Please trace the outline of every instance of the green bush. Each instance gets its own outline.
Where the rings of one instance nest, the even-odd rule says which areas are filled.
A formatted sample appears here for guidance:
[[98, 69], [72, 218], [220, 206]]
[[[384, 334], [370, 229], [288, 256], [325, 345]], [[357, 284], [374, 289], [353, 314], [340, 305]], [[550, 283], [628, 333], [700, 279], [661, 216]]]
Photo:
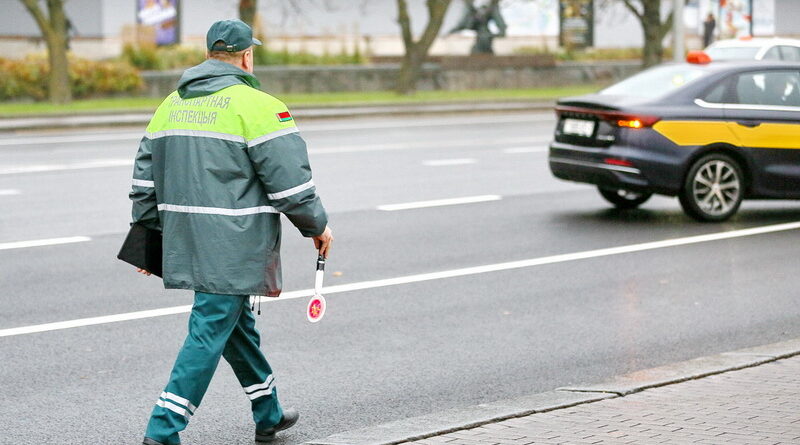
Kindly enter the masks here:
[[[75, 98], [97, 97], [125, 93], [133, 93], [139, 90], [143, 84], [141, 77], [136, 69], [127, 64], [117, 62], [95, 61], [69, 56], [69, 76], [71, 89]], [[48, 95], [48, 84], [49, 64], [45, 55], [31, 55], [19, 60], [0, 59], [0, 100], [19, 99], [45, 100]]]
[[[141, 70], [164, 70], [186, 68], [199, 64], [205, 59], [205, 51], [200, 48], [189, 47], [177, 45], [161, 47], [135, 47], [128, 45], [124, 47], [120, 59]], [[291, 52], [286, 48], [280, 51], [271, 50], [264, 46], [256, 46], [254, 50], [254, 63], [259, 66], [268, 65], [327, 65], [362, 64], [366, 61], [357, 47], [352, 53], [346, 50], [336, 55], [325, 54], [317, 55], [305, 51]]]
[[141, 70], [167, 70], [191, 67], [200, 63], [205, 59], [205, 53], [204, 49], [175, 45], [160, 47], [149, 46], [135, 47], [130, 45], [126, 45], [121, 56], [121, 60]]
[[[564, 47], [559, 49], [553, 53], [547, 47], [527, 46], [517, 48], [514, 52], [516, 54], [555, 54], [556, 60], [567, 61], [607, 61], [630, 60], [638, 60], [642, 58], [643, 49], [639, 47], [633, 48], [595, 48], [577, 49]], [[664, 48], [664, 58], [668, 60], [671, 56], [671, 48]]]
[[361, 64], [365, 63], [365, 59], [356, 47], [352, 54], [345, 50], [336, 55], [332, 55], [327, 53], [320, 55], [313, 54], [305, 51], [295, 52], [291, 52], [285, 47], [280, 51], [274, 51], [262, 46], [254, 49], [254, 59], [255, 65], [330, 65]]

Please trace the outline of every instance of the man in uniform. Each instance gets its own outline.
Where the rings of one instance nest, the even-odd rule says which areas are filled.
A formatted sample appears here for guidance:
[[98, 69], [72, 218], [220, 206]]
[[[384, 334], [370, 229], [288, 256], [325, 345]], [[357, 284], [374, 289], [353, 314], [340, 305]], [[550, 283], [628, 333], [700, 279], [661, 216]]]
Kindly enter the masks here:
[[179, 445], [179, 436], [198, 407], [221, 357], [225, 357], [251, 402], [257, 441], [272, 441], [278, 431], [291, 427], [299, 417], [297, 410], [281, 408], [271, 368], [260, 349], [260, 339], [250, 305], [249, 296], [278, 296], [281, 290], [280, 247], [280, 212], [306, 237], [310, 237], [321, 254], [327, 257], [332, 240], [326, 214], [313, 184], [306, 147], [285, 104], [258, 90], [259, 82], [253, 75], [253, 45], [260, 45], [249, 26], [238, 20], [216, 21], [207, 32], [207, 61], [184, 72], [176, 91], [166, 98], [156, 111], [141, 142], [134, 167], [132, 193], [134, 222], [163, 232], [163, 280], [166, 288], [195, 290], [187, 338], [177, 357], [168, 384], [156, 402], [145, 434], [144, 445]]

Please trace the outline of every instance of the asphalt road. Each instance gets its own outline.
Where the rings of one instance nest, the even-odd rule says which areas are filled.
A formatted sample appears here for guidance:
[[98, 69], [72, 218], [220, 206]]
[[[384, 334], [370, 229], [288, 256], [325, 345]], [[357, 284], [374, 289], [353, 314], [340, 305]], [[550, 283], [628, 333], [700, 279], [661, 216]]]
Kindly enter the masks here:
[[[310, 243], [286, 224], [284, 240], [284, 282], [288, 297], [265, 303], [258, 322], [283, 402], [300, 410], [302, 420], [278, 443], [289, 444], [430, 412], [525, 395], [709, 354], [800, 337], [797, 297], [797, 229], [752, 235], [738, 230], [800, 221], [800, 201], [745, 202], [736, 218], [724, 224], [698, 224], [682, 214], [676, 199], [655, 197], [636, 212], [612, 210], [591, 187], [554, 180], [547, 169], [545, 148], [553, 127], [552, 115], [530, 113], [318, 121], [299, 124], [309, 144], [316, 184], [329, 213], [336, 240], [328, 266], [328, 313], [320, 324], [306, 322], [304, 290], [312, 287], [315, 253]], [[100, 131], [27, 133], [0, 138], [0, 444], [40, 444], [137, 443], [186, 332], [187, 313], [154, 316], [31, 333], [9, 329], [191, 304], [190, 291], [165, 291], [158, 280], [141, 276], [115, 259], [129, 220], [128, 188], [139, 129]], [[248, 401], [224, 361], [182, 440], [188, 444], [251, 444], [253, 435]], [[467, 197], [477, 202], [389, 211], [387, 205]], [[728, 239], [686, 238], [722, 232], [733, 234]], [[679, 239], [667, 245], [644, 244]]]

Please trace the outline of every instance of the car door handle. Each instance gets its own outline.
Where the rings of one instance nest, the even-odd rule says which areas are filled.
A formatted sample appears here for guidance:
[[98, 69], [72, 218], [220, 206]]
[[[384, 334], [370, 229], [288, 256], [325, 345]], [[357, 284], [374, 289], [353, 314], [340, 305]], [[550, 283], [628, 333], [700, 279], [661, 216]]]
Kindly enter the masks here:
[[761, 122], [753, 120], [741, 120], [737, 121], [737, 125], [738, 124], [746, 127], [753, 128], [757, 127], [761, 125]]

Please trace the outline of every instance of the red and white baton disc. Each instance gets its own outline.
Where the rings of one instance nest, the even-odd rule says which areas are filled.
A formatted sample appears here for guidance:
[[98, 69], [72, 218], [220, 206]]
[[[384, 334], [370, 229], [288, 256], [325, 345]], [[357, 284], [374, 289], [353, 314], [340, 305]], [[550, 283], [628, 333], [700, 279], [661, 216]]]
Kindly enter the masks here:
[[321, 294], [322, 290], [325, 264], [325, 258], [319, 253], [316, 265], [315, 287], [314, 285], [315, 294], [310, 300], [307, 307], [307, 317], [308, 321], [314, 323], [320, 321], [325, 314], [326, 304], [325, 298]]
[[307, 308], [307, 315], [308, 321], [314, 323], [320, 321], [323, 317], [325, 313], [326, 305], [325, 298], [321, 295], [314, 295], [309, 301]]

